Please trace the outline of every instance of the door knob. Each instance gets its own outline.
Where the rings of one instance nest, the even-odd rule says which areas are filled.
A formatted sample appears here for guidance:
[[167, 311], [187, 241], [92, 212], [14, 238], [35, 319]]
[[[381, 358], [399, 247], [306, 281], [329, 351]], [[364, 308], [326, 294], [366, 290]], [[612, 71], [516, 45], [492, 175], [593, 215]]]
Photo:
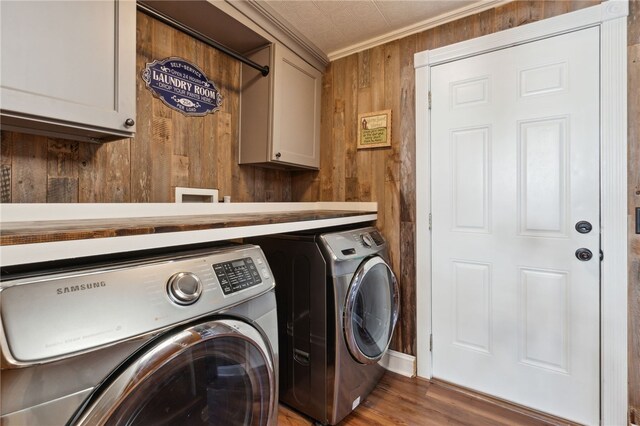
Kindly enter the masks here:
[[588, 233], [592, 230], [592, 226], [590, 222], [586, 221], [580, 221], [576, 223], [575, 228], [578, 232], [582, 234], [586, 234]]
[[578, 260], [583, 261], [589, 261], [593, 256], [592, 252], [589, 249], [585, 248], [580, 248], [576, 250], [575, 254]]

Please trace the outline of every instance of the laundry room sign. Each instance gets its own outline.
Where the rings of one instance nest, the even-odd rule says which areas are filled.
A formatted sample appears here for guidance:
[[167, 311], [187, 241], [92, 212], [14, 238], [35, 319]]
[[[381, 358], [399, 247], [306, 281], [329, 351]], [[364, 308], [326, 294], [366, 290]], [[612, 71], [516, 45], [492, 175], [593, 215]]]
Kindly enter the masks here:
[[142, 76], [147, 88], [156, 97], [169, 107], [188, 116], [203, 116], [218, 110], [222, 101], [222, 97], [213, 81], [209, 80], [201, 69], [186, 60], [176, 57], [171, 57], [160, 60], [156, 60], [147, 64], [142, 72]]

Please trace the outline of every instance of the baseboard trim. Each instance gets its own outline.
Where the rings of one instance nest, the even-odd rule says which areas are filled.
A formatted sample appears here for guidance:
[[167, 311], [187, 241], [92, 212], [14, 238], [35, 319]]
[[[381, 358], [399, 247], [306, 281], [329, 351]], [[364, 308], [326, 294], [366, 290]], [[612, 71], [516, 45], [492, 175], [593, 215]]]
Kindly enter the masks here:
[[414, 377], [416, 374], [416, 357], [400, 352], [392, 350], [388, 350], [379, 362], [379, 364], [389, 371], [408, 377]]

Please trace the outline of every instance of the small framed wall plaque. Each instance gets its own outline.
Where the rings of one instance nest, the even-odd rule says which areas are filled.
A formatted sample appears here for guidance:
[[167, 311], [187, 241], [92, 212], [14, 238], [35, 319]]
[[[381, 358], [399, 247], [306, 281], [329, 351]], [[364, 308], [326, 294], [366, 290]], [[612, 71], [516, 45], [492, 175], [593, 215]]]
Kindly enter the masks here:
[[391, 147], [391, 110], [384, 110], [375, 112], [359, 114], [358, 119], [357, 149], [375, 148], [382, 147]]

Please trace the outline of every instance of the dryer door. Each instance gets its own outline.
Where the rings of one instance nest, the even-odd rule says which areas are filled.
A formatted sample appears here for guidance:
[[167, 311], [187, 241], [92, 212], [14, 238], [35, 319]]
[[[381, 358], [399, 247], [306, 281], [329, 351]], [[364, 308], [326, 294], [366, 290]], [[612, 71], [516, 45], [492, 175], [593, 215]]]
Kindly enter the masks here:
[[259, 331], [244, 322], [233, 320], [218, 320], [193, 325], [159, 339], [151, 346], [144, 348], [127, 363], [114, 372], [88, 399], [70, 423], [82, 425], [257, 425], [270, 425], [276, 422], [276, 377], [270, 348]]
[[373, 256], [362, 263], [355, 273], [347, 293], [344, 314], [344, 328], [347, 345], [352, 356], [358, 361], [364, 364], [371, 364], [378, 361], [389, 346], [397, 319], [399, 307], [399, 298], [397, 280], [388, 264], [380, 256]]

